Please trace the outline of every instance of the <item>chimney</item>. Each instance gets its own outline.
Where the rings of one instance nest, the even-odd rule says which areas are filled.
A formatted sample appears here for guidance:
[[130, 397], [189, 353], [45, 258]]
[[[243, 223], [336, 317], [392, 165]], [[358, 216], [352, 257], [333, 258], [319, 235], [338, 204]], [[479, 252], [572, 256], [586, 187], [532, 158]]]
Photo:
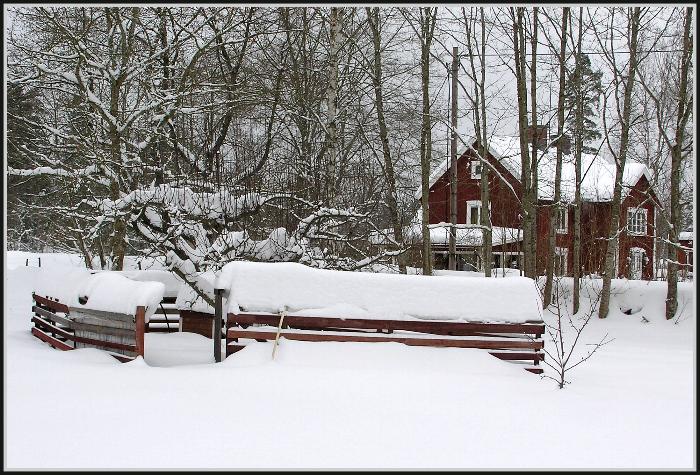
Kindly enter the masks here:
[[569, 155], [571, 152], [571, 140], [570, 136], [564, 133], [561, 138], [557, 140], [557, 134], [550, 135], [550, 141], [552, 141], [552, 148], [556, 149], [558, 142], [561, 142], [562, 151], [564, 155]]
[[538, 149], [542, 151], [546, 150], [548, 142], [548, 125], [538, 125], [535, 133], [533, 133], [533, 127], [529, 125], [526, 131], [526, 135], [527, 143], [533, 143], [536, 136], [536, 145]]

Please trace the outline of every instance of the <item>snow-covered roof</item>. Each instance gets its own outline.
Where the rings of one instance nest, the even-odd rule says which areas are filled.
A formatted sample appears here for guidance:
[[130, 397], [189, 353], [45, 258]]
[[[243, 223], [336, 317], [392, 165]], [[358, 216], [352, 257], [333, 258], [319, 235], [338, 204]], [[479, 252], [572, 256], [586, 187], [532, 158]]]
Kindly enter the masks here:
[[[482, 229], [479, 225], [463, 224], [455, 224], [455, 240], [457, 246], [482, 246]], [[522, 230], [515, 228], [511, 228], [492, 226], [492, 245], [502, 245], [522, 240]], [[449, 244], [450, 228], [450, 223], [441, 223], [429, 225], [430, 238], [432, 245], [440, 246]], [[404, 239], [408, 242], [422, 242], [422, 232], [420, 223], [414, 223], [403, 228]], [[389, 238], [393, 238], [393, 230], [386, 229], [381, 232], [376, 232], [371, 234], [369, 240], [374, 244], [380, 245], [391, 243]]]
[[503, 279], [458, 279], [451, 277], [337, 271], [312, 268], [296, 263], [270, 263], [235, 261], [225, 265], [216, 281], [216, 288], [227, 290], [226, 313], [238, 313], [242, 311], [276, 313], [285, 310], [291, 314], [353, 318], [384, 319], [403, 319], [520, 322], [542, 318], [541, 302], [535, 281], [522, 277]]
[[680, 240], [689, 241], [693, 241], [694, 239], [693, 231], [684, 231], [679, 233], [678, 239]]
[[[602, 157], [583, 153], [582, 158], [582, 169], [583, 179], [581, 187], [581, 196], [584, 201], [602, 202], [612, 200], [616, 170], [614, 164]], [[520, 171], [521, 167], [519, 138], [515, 136], [494, 136], [489, 139], [489, 151], [493, 157], [503, 165], [519, 181], [521, 177]], [[556, 148], [551, 148], [546, 151], [538, 151], [539, 162], [538, 171], [538, 198], [542, 200], [552, 200], [554, 193], [554, 180], [556, 168]], [[575, 192], [575, 166], [573, 154], [563, 156], [561, 180], [561, 200], [569, 202], [573, 201]], [[623, 198], [629, 189], [635, 185], [641, 177], [645, 176], [651, 183], [651, 175], [647, 166], [641, 163], [627, 160], [623, 177]], [[445, 158], [432, 172], [430, 176], [430, 188], [447, 170], [449, 160]], [[415, 194], [416, 199], [421, 198], [420, 187]]]

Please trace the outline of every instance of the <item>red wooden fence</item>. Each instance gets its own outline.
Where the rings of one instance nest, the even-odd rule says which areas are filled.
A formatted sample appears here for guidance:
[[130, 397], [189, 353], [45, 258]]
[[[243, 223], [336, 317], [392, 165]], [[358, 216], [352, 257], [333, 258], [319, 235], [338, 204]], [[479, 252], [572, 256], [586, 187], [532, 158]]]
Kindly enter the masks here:
[[120, 361], [125, 362], [144, 355], [145, 307], [138, 306], [134, 316], [86, 309], [73, 309], [73, 314], [68, 306], [49, 297], [32, 294], [34, 300], [32, 321], [35, 326], [30, 330], [34, 336], [55, 348], [65, 351], [81, 347], [91, 347], [103, 349]]
[[532, 362], [534, 367], [526, 366], [525, 370], [538, 374], [543, 372], [539, 365], [544, 359], [542, 336], [545, 330], [544, 322], [538, 321], [519, 323], [500, 323], [433, 321], [311, 317], [296, 315], [285, 315], [265, 314], [242, 313], [227, 315], [226, 330], [226, 357], [244, 347], [238, 339], [253, 339], [259, 341], [274, 341], [281, 321], [280, 338], [304, 341], [365, 342], [395, 342], [413, 346], [476, 348], [488, 350], [494, 357], [511, 362], [526, 363]]

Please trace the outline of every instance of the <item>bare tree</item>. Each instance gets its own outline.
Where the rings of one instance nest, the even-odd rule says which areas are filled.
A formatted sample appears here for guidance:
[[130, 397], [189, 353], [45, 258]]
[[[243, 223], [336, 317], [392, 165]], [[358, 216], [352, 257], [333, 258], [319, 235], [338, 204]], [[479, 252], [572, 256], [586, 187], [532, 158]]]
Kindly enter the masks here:
[[530, 170], [527, 171], [531, 177], [529, 181], [531, 186], [526, 191], [530, 196], [528, 202], [530, 206], [530, 212], [526, 214], [529, 223], [527, 227], [527, 231], [530, 235], [526, 252], [524, 257], [528, 262], [526, 268], [529, 269], [529, 277], [536, 279], [538, 275], [537, 268], [537, 223], [538, 201], [538, 165], [539, 161], [537, 156], [539, 135], [538, 131], [537, 104], [537, 58], [538, 36], [539, 25], [538, 22], [538, 7], [533, 7], [532, 27], [531, 36], [531, 64], [530, 68], [531, 120], [532, 144], [530, 164]]
[[[581, 262], [581, 213], [582, 202], [581, 198], [582, 166], [583, 134], [576, 134], [574, 144], [575, 177], [574, 222], [573, 265], [573, 314], [578, 313], [580, 304]], [[578, 37], [576, 49], [576, 61], [573, 80], [576, 86], [576, 105], [575, 118], [576, 130], [581, 130], [583, 122], [584, 106], [584, 99], [582, 95], [583, 86], [580, 74], [581, 69], [580, 65], [582, 53], [583, 21], [583, 8], [581, 7], [579, 11], [579, 23]]]
[[[610, 151], [614, 158], [616, 171], [613, 195], [610, 206], [611, 210], [604, 269], [602, 295], [598, 314], [599, 318], [606, 318], [609, 310], [611, 283], [615, 269], [615, 259], [618, 251], [620, 212], [623, 177], [628, 151], [631, 121], [632, 101], [637, 65], [638, 41], [639, 30], [642, 11], [641, 7], [635, 7], [628, 12], [628, 28], [630, 33], [629, 52], [629, 62], [626, 71], [621, 71], [617, 66], [615, 59], [614, 49], [603, 48], [613, 68], [615, 87], [614, 92], [617, 100], [619, 86], [623, 87], [623, 108], [620, 117], [620, 131], [621, 135], [619, 148], [617, 152], [610, 147]], [[609, 135], [606, 129], [606, 139], [610, 145]], [[614, 13], [610, 15], [611, 24], [615, 17]], [[619, 101], [615, 100], [616, 104], [619, 112]]]
[[557, 111], [558, 128], [557, 129], [557, 151], [553, 201], [550, 211], [550, 224], [549, 228], [546, 271], [546, 282], [544, 291], [543, 302], [544, 308], [548, 307], [551, 301], [551, 296], [554, 272], [554, 255], [556, 244], [556, 230], [559, 224], [558, 220], [561, 196], [561, 176], [562, 170], [564, 123], [565, 119], [564, 112], [564, 100], [566, 68], [566, 58], [567, 28], [569, 11], [569, 7], [564, 7], [563, 11], [560, 35], [559, 64], [559, 89]]
[[524, 8], [518, 7], [509, 9], [513, 26], [513, 34], [514, 60], [517, 92], [518, 112], [518, 126], [521, 161], [521, 181], [523, 189], [522, 208], [523, 212], [522, 223], [523, 238], [522, 243], [522, 248], [524, 252], [523, 269], [526, 276], [535, 278], [536, 270], [532, 269], [532, 229], [535, 225], [534, 217], [535, 209], [532, 193], [532, 167], [527, 142], [528, 125], [527, 108], [526, 64], [525, 45], [525, 25]]
[[[688, 91], [692, 61], [693, 46], [691, 33], [692, 7], [687, 7], [683, 17], [682, 52], [679, 59], [678, 88], [673, 95], [675, 100], [675, 124], [665, 124], [663, 118], [664, 101], [673, 102], [670, 97], [666, 98], [661, 96], [668, 93], [668, 85], [658, 85], [660, 92], [655, 92], [648, 84], [650, 80], [640, 73], [640, 82], [655, 105], [659, 133], [671, 155], [670, 186], [670, 204], [668, 214], [668, 243], [671, 254], [679, 248], [678, 237], [682, 224], [680, 197], [681, 168], [683, 159], [689, 155], [689, 150], [684, 151], [688, 122], [692, 113], [693, 96]], [[676, 313], [678, 305], [677, 291], [678, 273], [678, 263], [675, 257], [668, 258], [667, 277], [668, 288], [666, 302], [666, 319], [672, 319]], [[674, 132], [672, 139], [667, 132], [667, 128], [672, 128]], [[666, 79], [672, 83], [671, 78]]]
[[553, 296], [550, 308], [556, 319], [553, 324], [546, 324], [546, 330], [553, 345], [545, 345], [544, 350], [546, 357], [544, 363], [555, 371], [556, 378], [545, 374], [545, 378], [555, 380], [561, 390], [569, 381], [565, 380], [569, 372], [592, 357], [595, 352], [603, 346], [615, 340], [609, 339], [607, 334], [598, 342], [590, 345], [591, 349], [582, 356], [575, 356], [575, 351], [581, 340], [582, 335], [594, 315], [601, 293], [592, 287], [588, 291], [593, 294], [593, 298], [589, 298], [589, 307], [585, 314], [575, 319], [570, 311], [567, 304], [569, 295], [568, 289], [564, 288], [560, 279], [555, 279], [553, 290]]
[[338, 68], [338, 50], [340, 41], [339, 34], [340, 23], [342, 22], [340, 11], [343, 11], [336, 7], [332, 7], [330, 18], [330, 47], [329, 70], [328, 95], [328, 123], [329, 159], [327, 167], [328, 176], [326, 182], [328, 188], [327, 197], [329, 201], [334, 199], [336, 192], [335, 186], [336, 182], [337, 142], [337, 104]]
[[[482, 204], [480, 214], [480, 222], [482, 241], [481, 246], [483, 271], [486, 277], [491, 277], [492, 253], [492, 227], [490, 207], [489, 167], [485, 165], [488, 148], [487, 115], [485, 92], [486, 74], [486, 24], [483, 7], [479, 7], [479, 20], [481, 31], [481, 38], [477, 41], [476, 30], [477, 19], [475, 15], [467, 16], [466, 9], [462, 8], [463, 19], [465, 23], [468, 53], [470, 61], [471, 77], [473, 84], [473, 95], [468, 94], [474, 114], [474, 128], [479, 144], [477, 152], [479, 156], [480, 166], [480, 199]], [[480, 75], [476, 73], [475, 57], [480, 61]]]
[[[381, 30], [380, 11], [378, 7], [371, 8], [366, 7], [367, 19], [372, 35], [374, 51], [373, 58], [373, 70], [371, 76], [374, 87], [375, 105], [379, 127], [379, 131], [382, 148], [387, 187], [387, 201], [396, 243], [403, 244], [403, 231], [397, 201], [396, 181], [389, 139], [389, 134], [385, 117], [383, 93], [381, 47]], [[401, 273], [406, 273], [406, 267], [403, 259], [399, 255], [399, 267]]]

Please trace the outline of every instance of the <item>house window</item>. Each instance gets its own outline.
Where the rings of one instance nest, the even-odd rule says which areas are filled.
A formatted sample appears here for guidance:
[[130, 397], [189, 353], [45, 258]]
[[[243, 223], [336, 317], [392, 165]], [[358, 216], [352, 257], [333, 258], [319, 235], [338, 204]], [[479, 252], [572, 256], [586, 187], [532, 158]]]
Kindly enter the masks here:
[[555, 251], [554, 274], [558, 276], [565, 276], [567, 273], [567, 266], [568, 248], [556, 248]]
[[559, 234], [568, 234], [568, 211], [566, 207], [559, 207], [556, 211], [556, 232]]
[[481, 202], [479, 201], [467, 201], [467, 223], [476, 225], [480, 224], [480, 220]]
[[643, 208], [628, 208], [627, 221], [628, 233], [634, 235], [647, 235], [647, 209]]
[[[467, 200], [467, 210], [466, 223], [474, 225], [480, 225], [480, 220], [481, 210], [482, 204], [480, 200]], [[489, 210], [491, 209], [491, 205], [489, 201]]]
[[475, 160], [471, 161], [471, 178], [474, 179], [480, 179], [481, 177], [481, 173], [482, 165], [480, 161], [478, 160]]

